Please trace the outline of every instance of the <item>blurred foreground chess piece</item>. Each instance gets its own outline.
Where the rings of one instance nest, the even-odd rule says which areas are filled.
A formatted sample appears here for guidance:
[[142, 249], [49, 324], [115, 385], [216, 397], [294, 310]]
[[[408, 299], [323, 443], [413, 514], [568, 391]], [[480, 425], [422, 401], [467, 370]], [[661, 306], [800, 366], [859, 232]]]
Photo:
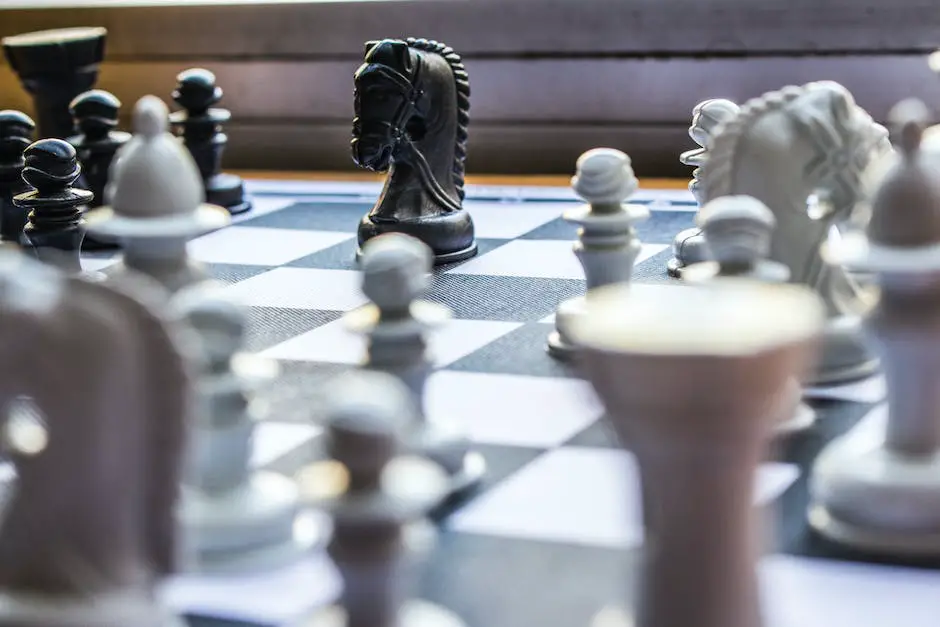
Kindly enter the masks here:
[[364, 62], [356, 72], [352, 151], [354, 162], [361, 167], [387, 174], [384, 187], [376, 204], [358, 225], [359, 250], [371, 238], [383, 233], [398, 232], [414, 236], [431, 248], [436, 265], [457, 262], [477, 255], [473, 218], [463, 206], [470, 100], [469, 78], [460, 56], [450, 46], [431, 40], [409, 38], [405, 40], [389, 39], [367, 42]]
[[17, 206], [13, 201], [13, 197], [26, 192], [30, 189], [22, 177], [22, 172], [25, 166], [24, 151], [31, 144], [35, 129], [35, 125], [32, 119], [22, 112], [13, 110], [2, 110], [0, 114], [0, 241], [18, 244], [22, 241], [22, 235], [27, 219], [27, 209]]
[[832, 441], [817, 457], [811, 474], [809, 522], [825, 538], [867, 552], [895, 556], [940, 557], [940, 405], [940, 165], [940, 151], [921, 147], [921, 132], [930, 114], [920, 101], [902, 101], [890, 114], [897, 127], [901, 160], [887, 173], [874, 198], [871, 218], [866, 231], [851, 232], [823, 247], [828, 262], [874, 273], [881, 292], [876, 306], [866, 319], [866, 325], [881, 356], [887, 383], [887, 402], [848, 433]]
[[21, 177], [33, 190], [14, 196], [13, 201], [16, 206], [28, 212], [21, 243], [31, 249], [38, 259], [59, 266], [68, 272], [81, 273], [81, 246], [84, 235], [83, 211], [94, 196], [91, 191], [71, 187], [72, 183], [80, 176], [81, 170], [74, 147], [63, 139], [41, 139], [24, 150], [25, 164]]
[[[790, 270], [781, 263], [768, 259], [773, 232], [776, 222], [773, 212], [759, 200], [746, 196], [724, 196], [711, 201], [702, 207], [697, 216], [711, 261], [701, 262], [683, 267], [682, 279], [691, 284], [718, 281], [727, 278], [746, 279], [774, 284], [787, 283]], [[807, 430], [815, 422], [815, 411], [803, 401], [802, 384], [795, 378], [789, 381], [783, 396], [776, 429], [778, 435], [784, 436]]]
[[644, 496], [644, 519], [655, 540], [655, 551], [646, 551], [636, 583], [635, 616], [625, 618], [623, 625], [720, 627], [761, 625], [756, 567], [759, 551], [756, 525], [760, 513], [754, 502], [754, 478], [777, 420], [772, 406], [783, 393], [789, 380], [804, 373], [812, 362], [815, 342], [823, 326], [824, 310], [817, 296], [805, 286], [769, 284], [730, 279], [705, 286], [672, 287], [648, 297], [626, 285], [599, 288], [586, 303], [586, 314], [573, 325], [572, 334], [579, 349], [579, 365], [606, 408], [607, 419], [622, 444], [635, 457]]
[[707, 158], [701, 166], [698, 178], [703, 201], [708, 202], [721, 196], [744, 195], [757, 198], [773, 211], [776, 220], [769, 258], [788, 266], [791, 282], [812, 287], [825, 303], [828, 314], [821, 359], [807, 385], [832, 385], [868, 377], [878, 372], [879, 362], [862, 328], [861, 316], [872, 304], [869, 290], [855, 281], [842, 266], [828, 265], [821, 259], [820, 247], [836, 226], [847, 222], [866, 193], [862, 181], [868, 169], [879, 162], [890, 146], [885, 143], [886, 129], [872, 120], [843, 86], [831, 81], [820, 81], [769, 92], [744, 104], [710, 141]]
[[109, 284], [67, 274], [9, 247], [0, 247], [0, 329], [4, 349], [0, 354], [0, 405], [7, 408], [17, 397], [29, 397], [41, 411], [42, 421], [4, 420], [0, 434], [3, 451], [16, 467], [16, 485], [4, 507], [0, 536], [0, 627], [40, 626], [45, 627], [180, 627], [184, 624], [156, 600], [159, 582], [177, 568], [177, 506], [185, 428], [192, 410], [190, 356], [182, 352], [191, 341], [182, 329], [161, 315], [164, 290], [144, 276]]
[[32, 96], [37, 120], [37, 135], [40, 139], [55, 138], [64, 139], [73, 135], [75, 128], [68, 106], [76, 96], [92, 88], [97, 81], [100, 64], [104, 58], [107, 29], [98, 27], [80, 27], [40, 31], [5, 37], [1, 41], [5, 56], [11, 68], [19, 78], [24, 89]]
[[376, 371], [358, 370], [331, 381], [326, 406], [328, 460], [314, 464], [301, 471], [298, 480], [311, 504], [331, 512], [334, 531], [327, 550], [343, 580], [340, 601], [296, 623], [293, 627], [463, 627], [463, 622], [450, 611], [425, 601], [403, 598], [409, 568], [418, 560], [407, 551], [420, 529], [426, 537], [434, 532], [428, 525], [420, 525], [425, 515], [448, 490], [448, 482], [436, 465], [422, 458], [402, 455], [416, 412], [411, 392], [396, 376]]
[[429, 336], [450, 320], [452, 313], [446, 306], [420, 299], [429, 285], [433, 258], [429, 247], [414, 237], [398, 233], [387, 233], [371, 239], [364, 246], [361, 260], [362, 290], [372, 303], [346, 314], [345, 321], [349, 329], [367, 337], [367, 353], [364, 367], [390, 373], [402, 380], [412, 392], [416, 409], [416, 418], [411, 430], [410, 441], [415, 452], [439, 464], [447, 473], [449, 480], [448, 496], [460, 494], [478, 485], [485, 473], [486, 463], [482, 455], [471, 449], [471, 443], [464, 431], [446, 423], [446, 416], [429, 420], [425, 413], [424, 402], [426, 382], [433, 369], [433, 362], [428, 350]]
[[248, 323], [246, 311], [221, 293], [214, 282], [204, 282], [179, 291], [172, 301], [173, 309], [199, 336], [204, 358], [196, 389], [200, 401], [191, 432], [188, 470], [185, 474], [181, 515], [194, 559], [194, 569], [204, 573], [257, 573], [287, 565], [308, 555], [316, 542], [325, 541], [327, 530], [315, 525], [313, 517], [301, 519], [300, 491], [292, 479], [274, 472], [255, 469], [252, 465], [253, 444], [257, 426], [264, 416], [259, 415], [260, 404], [251, 401], [257, 388], [271, 383], [278, 374], [277, 362], [242, 352]]
[[233, 215], [251, 210], [252, 204], [245, 191], [242, 179], [236, 175], [222, 172], [222, 158], [229, 138], [223, 131], [223, 125], [230, 121], [231, 115], [229, 110], [213, 106], [221, 100], [224, 91], [216, 84], [216, 77], [212, 72], [198, 67], [184, 71], [177, 76], [178, 85], [172, 94], [173, 101], [183, 109], [170, 114], [171, 123], [182, 135], [183, 142], [192, 155], [201, 175], [205, 191], [206, 202], [226, 208]]
[[586, 282], [586, 294], [562, 301], [557, 308], [555, 315], [555, 330], [548, 335], [547, 346], [550, 355], [564, 360], [572, 355], [575, 349], [571, 342], [568, 331], [573, 319], [583, 315], [585, 301], [595, 288], [629, 281], [633, 271], [634, 263], [642, 248], [634, 227], [636, 223], [649, 218], [649, 210], [645, 205], [627, 204], [627, 200], [636, 191], [638, 184], [628, 156], [619, 150], [600, 147], [584, 153], [578, 160], [571, 186], [586, 203], [563, 213], [564, 219], [580, 226], [573, 250], [583, 268]]
[[133, 137], [119, 151], [112, 166], [107, 194], [110, 204], [90, 211], [85, 215], [88, 231], [99, 238], [118, 241], [124, 249], [120, 264], [109, 270], [109, 274], [118, 274], [126, 268], [153, 277], [171, 292], [208, 278], [202, 268], [191, 259], [187, 251], [187, 243], [193, 238], [228, 225], [232, 219], [224, 208], [205, 203], [202, 182], [192, 156], [168, 130], [168, 111], [163, 101], [154, 96], [145, 96], [136, 103], [133, 116]]
[[[691, 125], [687, 134], [700, 147], [682, 153], [679, 158], [682, 164], [695, 167], [688, 188], [700, 207], [705, 204], [700, 186], [699, 176], [702, 166], [708, 158], [708, 144], [712, 136], [720, 129], [721, 125], [735, 116], [741, 110], [734, 102], [723, 99], [709, 99], [694, 106]], [[670, 276], [679, 277], [682, 269], [687, 265], [704, 261], [709, 257], [704, 236], [700, 227], [692, 227], [677, 234], [673, 241], [673, 258], [667, 262], [667, 271]]]

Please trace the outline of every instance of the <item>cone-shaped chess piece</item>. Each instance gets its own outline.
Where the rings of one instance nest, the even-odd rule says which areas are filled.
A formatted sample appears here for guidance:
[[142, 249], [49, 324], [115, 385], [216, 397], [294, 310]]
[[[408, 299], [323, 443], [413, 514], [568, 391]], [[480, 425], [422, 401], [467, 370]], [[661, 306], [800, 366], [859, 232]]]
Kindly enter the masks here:
[[[76, 149], [82, 168], [82, 175], [77, 185], [93, 192], [94, 198], [88, 207], [93, 208], [105, 204], [105, 192], [111, 165], [117, 151], [131, 139], [131, 134], [121, 131], [115, 130], [118, 124], [121, 102], [111, 93], [98, 89], [85, 92], [76, 97], [70, 104], [69, 110], [76, 124], [78, 134], [67, 139]], [[101, 241], [91, 236], [86, 236], [82, 246], [86, 250], [97, 250], [116, 247], [116, 242]]]
[[27, 210], [14, 204], [13, 197], [28, 191], [29, 187], [21, 176], [25, 166], [24, 151], [32, 142], [35, 125], [30, 117], [20, 111], [4, 110], [0, 112], [0, 241], [18, 244], [22, 241], [22, 233], [27, 220]]
[[940, 153], [924, 150], [920, 145], [922, 129], [929, 116], [922, 102], [905, 100], [891, 112], [899, 131], [897, 145], [902, 157], [886, 175], [874, 197], [868, 230], [846, 233], [841, 240], [828, 242], [824, 248], [827, 261], [874, 273], [881, 292], [877, 304], [866, 320], [866, 326], [881, 357], [887, 384], [887, 404], [851, 431], [830, 443], [819, 455], [811, 472], [809, 522], [822, 536], [849, 547], [890, 556], [940, 556], [940, 346], [940, 172]]
[[312, 465], [301, 471], [298, 480], [313, 505], [324, 507], [333, 515], [333, 534], [327, 549], [343, 580], [340, 602], [298, 622], [294, 627], [409, 627], [413, 626], [460, 627], [464, 624], [455, 614], [427, 602], [405, 598], [404, 592], [410, 556], [407, 552], [409, 533], [446, 491], [448, 482], [437, 466], [421, 458], [402, 456], [415, 411], [412, 392], [395, 376], [377, 371], [360, 370], [346, 375], [331, 383], [326, 405], [328, 461]]
[[74, 147], [66, 141], [58, 139], [43, 139], [32, 144], [24, 150], [25, 166], [22, 172], [23, 180], [34, 189], [16, 196], [12, 199], [16, 206], [29, 212], [23, 232], [23, 243], [30, 248], [40, 260], [56, 265], [68, 272], [81, 273], [81, 245], [84, 235], [83, 210], [93, 196], [90, 191], [72, 188], [72, 183], [80, 176], [81, 169]]
[[644, 515], [651, 523], [656, 546], [645, 554], [639, 574], [633, 624], [648, 627], [751, 627], [761, 624], [756, 568], [759, 549], [759, 510], [753, 504], [754, 477], [777, 420], [770, 410], [789, 380], [809, 367], [825, 316], [819, 298], [806, 287], [730, 279], [707, 286], [674, 287], [650, 297], [625, 285], [600, 288], [587, 303], [586, 315], [573, 326], [574, 339], [580, 347], [579, 364], [605, 406], [611, 427], [636, 460], [646, 504], [653, 504], [654, 513]]
[[2, 46], [9, 65], [18, 76], [24, 88], [33, 98], [39, 137], [64, 139], [74, 134], [74, 124], [68, 105], [77, 95], [92, 88], [97, 81], [99, 66], [104, 57], [107, 29], [98, 27], [80, 27], [40, 31], [7, 37], [2, 40]]
[[133, 137], [118, 152], [112, 165], [106, 194], [111, 204], [89, 211], [86, 216], [88, 231], [98, 238], [117, 241], [123, 246], [122, 263], [108, 273], [120, 273], [123, 267], [151, 276], [172, 292], [207, 278], [203, 269], [190, 258], [187, 252], [187, 242], [198, 236], [228, 225], [232, 219], [225, 209], [204, 202], [204, 192], [198, 170], [191, 155], [168, 131], [168, 111], [166, 105], [156, 96], [145, 96], [137, 102], [133, 116]]
[[[688, 131], [689, 137], [700, 147], [682, 153], [679, 158], [681, 163], [695, 168], [688, 186], [696, 201], [701, 206], [703, 202], [698, 176], [702, 165], [708, 157], [708, 143], [710, 138], [723, 123], [738, 114], [739, 106], [733, 102], [723, 99], [709, 99], [694, 106], [691, 125]], [[669, 276], [679, 276], [682, 269], [687, 265], [708, 260], [708, 250], [705, 244], [705, 237], [699, 227], [692, 227], [677, 234], [673, 241], [673, 258], [666, 263]]]
[[625, 203], [636, 190], [638, 183], [631, 166], [630, 158], [620, 150], [600, 148], [583, 153], [578, 160], [571, 186], [586, 203], [563, 213], [564, 219], [580, 226], [573, 250], [584, 270], [587, 294], [563, 301], [556, 310], [554, 331], [548, 336], [547, 347], [550, 355], [562, 359], [570, 357], [575, 349], [570, 340], [568, 329], [574, 319], [583, 315], [585, 302], [593, 289], [610, 284], [629, 282], [635, 261], [642, 248], [634, 227], [636, 223], [650, 217], [647, 206]]
[[[717, 198], [702, 207], [697, 217], [712, 260], [683, 267], [683, 279], [690, 283], [706, 283], [724, 278], [738, 278], [773, 283], [786, 283], [789, 278], [789, 269], [784, 264], [768, 259], [773, 230], [776, 220], [772, 211], [758, 199], [746, 196], [727, 196]], [[808, 429], [815, 422], [815, 411], [802, 400], [802, 387], [797, 379], [789, 382], [783, 398], [776, 429], [778, 435], [788, 435]]]
[[420, 299], [428, 285], [433, 258], [429, 247], [414, 237], [397, 233], [388, 233], [369, 240], [364, 247], [361, 260], [362, 290], [372, 303], [346, 315], [348, 328], [367, 337], [367, 355], [365, 367], [394, 374], [407, 384], [413, 395], [418, 410], [412, 434], [412, 444], [418, 454], [429, 458], [443, 467], [450, 478], [450, 494], [457, 494], [476, 486], [484, 475], [486, 466], [483, 456], [471, 449], [471, 444], [466, 435], [455, 427], [445, 424], [442, 418], [428, 419], [424, 412], [425, 385], [433, 366], [427, 350], [429, 334], [448, 321], [452, 313], [445, 306]]
[[222, 172], [222, 158], [228, 139], [222, 128], [231, 118], [230, 110], [214, 107], [222, 98], [223, 91], [216, 83], [216, 76], [208, 70], [195, 68], [183, 72], [177, 76], [178, 85], [172, 94], [173, 101], [183, 109], [175, 112], [170, 117], [172, 124], [181, 131], [184, 144], [193, 156], [202, 178], [207, 202], [224, 207], [233, 215], [249, 211], [252, 205], [246, 194], [241, 178], [233, 174]]
[[272, 380], [278, 373], [277, 364], [242, 352], [247, 324], [246, 312], [235, 303], [224, 298], [209, 281], [178, 291], [172, 306], [201, 339], [204, 363], [196, 388], [202, 411], [196, 414], [190, 440], [190, 462], [185, 476], [181, 516], [196, 567], [200, 572], [247, 573], [285, 566], [307, 555], [315, 543], [326, 538], [326, 529], [300, 524], [301, 506], [299, 489], [292, 479], [273, 472], [254, 469], [251, 465], [253, 436], [260, 417], [257, 403], [252, 403], [253, 391]]

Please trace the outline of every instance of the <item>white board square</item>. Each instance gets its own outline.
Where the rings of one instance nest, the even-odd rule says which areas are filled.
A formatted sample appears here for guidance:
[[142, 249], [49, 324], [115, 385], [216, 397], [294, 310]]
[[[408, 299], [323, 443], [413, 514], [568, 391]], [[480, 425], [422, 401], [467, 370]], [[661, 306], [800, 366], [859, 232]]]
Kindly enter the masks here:
[[188, 249], [193, 258], [201, 262], [267, 266], [279, 266], [330, 247], [353, 237], [352, 233], [265, 228], [234, 225], [198, 238], [190, 243]]
[[473, 218], [476, 236], [480, 238], [513, 239], [521, 236], [559, 217], [563, 211], [574, 206], [570, 203], [533, 203], [515, 204], [495, 202], [469, 201], [464, 205]]
[[[505, 276], [520, 276], [542, 278], [584, 279], [582, 266], [572, 251], [572, 241], [554, 240], [514, 240], [446, 272], [458, 274]], [[636, 262], [638, 264], [667, 248], [665, 244], [644, 244]]]
[[[642, 512], [638, 477], [633, 456], [623, 450], [574, 447], [564, 447], [544, 454], [455, 514], [448, 525], [458, 531], [488, 535], [619, 548], [636, 548], [643, 542]], [[763, 465], [758, 474], [755, 501], [762, 504], [773, 501], [799, 477], [799, 468], [793, 465], [775, 463]]]
[[[354, 365], [361, 363], [365, 356], [366, 346], [365, 338], [346, 329], [344, 320], [339, 319], [305, 333], [268, 349], [262, 353], [265, 357], [284, 360], [328, 362]], [[446, 366], [519, 327], [520, 323], [494, 321], [452, 320], [431, 334], [428, 341], [428, 351], [436, 367]]]
[[307, 268], [296, 268], [284, 267], [271, 270], [223, 288], [227, 295], [243, 305], [259, 307], [279, 307], [291, 309], [312, 309], [342, 311], [353, 310], [369, 301], [361, 290], [361, 274], [353, 270], [330, 270]]
[[252, 445], [251, 465], [255, 468], [261, 468], [273, 462], [292, 451], [307, 444], [322, 433], [322, 427], [310, 424], [263, 421], [257, 424]]
[[232, 216], [232, 223], [235, 224], [275, 212], [305, 200], [303, 197], [277, 196], [263, 196], [260, 195], [251, 197], [252, 205], [252, 209], [237, 215]]
[[580, 380], [555, 378], [446, 371], [440, 371], [430, 377], [426, 391], [426, 405], [429, 420], [451, 423], [465, 431], [472, 440], [479, 443], [547, 448], [559, 446], [594, 422], [604, 412], [588, 384]]

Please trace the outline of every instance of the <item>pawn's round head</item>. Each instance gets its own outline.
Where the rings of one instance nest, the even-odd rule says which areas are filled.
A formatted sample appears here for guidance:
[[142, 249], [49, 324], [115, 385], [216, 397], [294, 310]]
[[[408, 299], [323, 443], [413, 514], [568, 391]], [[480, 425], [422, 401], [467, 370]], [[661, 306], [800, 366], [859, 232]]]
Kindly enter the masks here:
[[638, 182], [632, 167], [631, 159], [622, 151], [610, 148], [596, 148], [583, 153], [579, 158], [576, 165], [576, 173], [572, 180], [572, 185], [576, 193], [587, 202], [593, 204], [620, 204], [632, 195], [638, 187]]
[[86, 134], [106, 133], [117, 126], [121, 103], [119, 99], [109, 92], [103, 90], [95, 89], [78, 95], [70, 103], [69, 110], [77, 125], [82, 132]]
[[700, 146], [706, 146], [709, 139], [714, 133], [720, 124], [734, 117], [739, 111], [739, 106], [731, 101], [723, 99], [710, 99], [700, 103], [693, 109], [692, 120], [688, 135]]
[[193, 68], [180, 73], [177, 77], [177, 86], [171, 96], [176, 103], [189, 112], [197, 114], [205, 112], [210, 107], [221, 100], [223, 93], [222, 88], [216, 85], [216, 77], [211, 71], [201, 68]]
[[702, 207], [698, 215], [698, 220], [713, 258], [720, 263], [754, 263], [767, 257], [770, 253], [773, 230], [776, 224], [774, 214], [764, 203], [753, 197], [740, 195], [719, 197], [711, 201]]
[[330, 456], [345, 466], [354, 474], [380, 473], [382, 469], [397, 453], [401, 444], [417, 415], [417, 408], [411, 392], [403, 382], [393, 375], [379, 371], [362, 369], [340, 376], [331, 382], [325, 400], [325, 414], [328, 431], [328, 446]]
[[221, 294], [217, 286], [206, 283], [184, 288], [173, 297], [173, 307], [185, 323], [200, 336], [204, 356], [210, 364], [226, 363], [243, 348], [247, 327], [247, 314], [244, 308]]
[[71, 144], [63, 140], [55, 138], [50, 138], [37, 141], [28, 146], [24, 152], [25, 166], [23, 177], [28, 184], [41, 191], [60, 189], [67, 187], [79, 176], [81, 169], [78, 163], [76, 150]]
[[429, 275], [433, 265], [433, 254], [428, 246], [414, 237], [398, 233], [386, 233], [370, 239], [363, 247], [361, 260], [362, 282], [362, 292], [383, 312], [394, 312], [406, 310], [416, 298], [420, 297], [427, 288], [430, 280]]
[[11, 146], [16, 150], [22, 151], [31, 143], [31, 139], [35, 131], [35, 123], [29, 116], [22, 112], [15, 110], [0, 110], [0, 150], [4, 150], [4, 146]]

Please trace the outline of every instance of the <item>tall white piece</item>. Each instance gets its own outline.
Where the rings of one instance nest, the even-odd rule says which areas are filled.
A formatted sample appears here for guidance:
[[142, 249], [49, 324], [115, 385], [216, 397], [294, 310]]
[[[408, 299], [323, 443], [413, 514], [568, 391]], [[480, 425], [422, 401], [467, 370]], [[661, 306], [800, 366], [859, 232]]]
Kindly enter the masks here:
[[630, 157], [618, 150], [609, 148], [596, 148], [585, 153], [577, 160], [576, 173], [572, 180], [573, 189], [587, 203], [564, 212], [564, 219], [580, 226], [573, 250], [584, 270], [587, 294], [563, 301], [557, 308], [555, 316], [555, 328], [548, 337], [547, 346], [550, 355], [560, 359], [567, 359], [573, 354], [575, 347], [571, 340], [570, 329], [574, 320], [584, 315], [585, 299], [593, 289], [608, 285], [629, 282], [634, 264], [642, 246], [633, 225], [650, 217], [647, 206], [625, 203], [637, 190], [638, 182], [632, 169]]

